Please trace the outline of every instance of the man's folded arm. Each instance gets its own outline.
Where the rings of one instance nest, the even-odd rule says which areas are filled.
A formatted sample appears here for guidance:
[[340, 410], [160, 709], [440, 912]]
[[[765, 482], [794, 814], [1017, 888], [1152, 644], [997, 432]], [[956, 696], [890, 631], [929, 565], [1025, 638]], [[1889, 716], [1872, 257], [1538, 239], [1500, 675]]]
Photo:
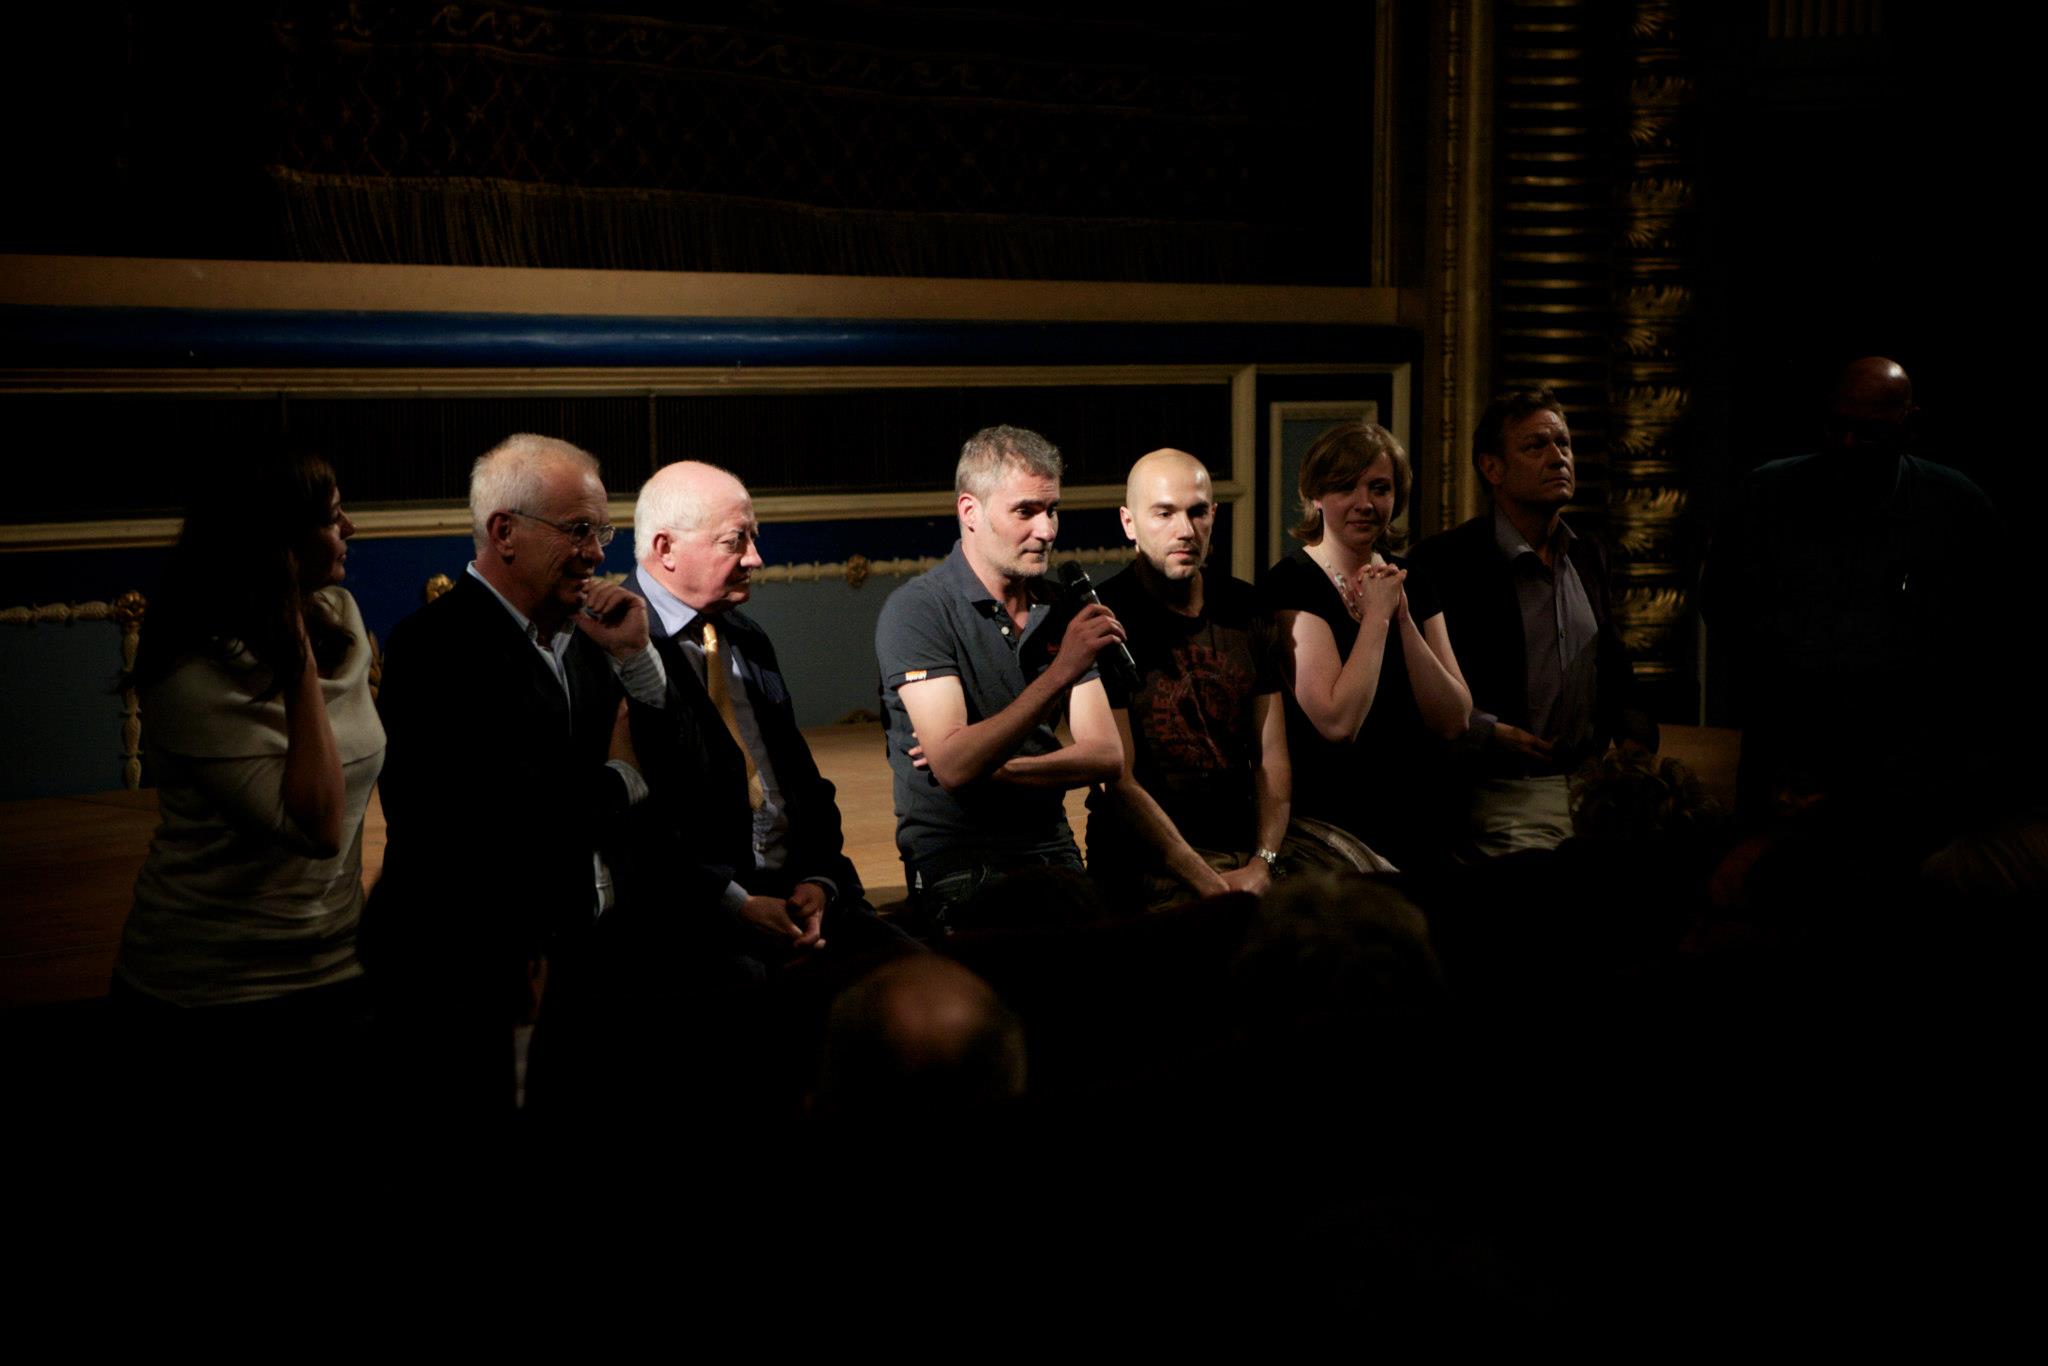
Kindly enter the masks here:
[[1068, 713], [1072, 742], [1044, 754], [1018, 755], [1003, 762], [993, 775], [997, 780], [1031, 787], [1065, 789], [1115, 781], [1124, 769], [1124, 751], [1104, 686], [1099, 678], [1091, 678], [1071, 688]]
[[899, 685], [898, 692], [933, 776], [950, 792], [991, 776], [1011, 758], [1032, 732], [1057, 706], [1066, 684], [1049, 668], [1026, 687], [1008, 707], [981, 722], [969, 723], [965, 693], [958, 676], [931, 677]]

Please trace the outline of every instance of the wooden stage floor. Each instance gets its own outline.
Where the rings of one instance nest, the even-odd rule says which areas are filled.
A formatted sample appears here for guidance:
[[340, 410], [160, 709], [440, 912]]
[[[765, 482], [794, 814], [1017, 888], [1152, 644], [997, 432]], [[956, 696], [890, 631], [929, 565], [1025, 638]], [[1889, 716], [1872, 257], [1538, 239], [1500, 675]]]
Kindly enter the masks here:
[[[105, 993], [135, 880], [156, 824], [155, 792], [123, 792], [0, 803], [0, 1008], [58, 1004], [97, 998]], [[881, 907], [905, 897], [904, 876], [895, 848], [892, 786], [877, 725], [809, 727], [806, 732], [822, 772], [837, 786], [848, 854], [868, 886], [870, 901]], [[1739, 736], [1731, 730], [1666, 726], [1663, 751], [1688, 763], [1717, 798], [1732, 805]], [[373, 795], [364, 836], [364, 879], [372, 883], [383, 863], [385, 828], [380, 806]], [[1083, 793], [1068, 794], [1068, 815], [1085, 846]]]

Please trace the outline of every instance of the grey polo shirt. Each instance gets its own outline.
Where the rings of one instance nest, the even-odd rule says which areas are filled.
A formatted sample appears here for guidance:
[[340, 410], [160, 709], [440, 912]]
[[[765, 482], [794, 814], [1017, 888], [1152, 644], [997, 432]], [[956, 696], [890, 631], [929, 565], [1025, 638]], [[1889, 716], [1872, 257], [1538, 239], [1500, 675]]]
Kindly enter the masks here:
[[[958, 540], [944, 563], [897, 589], [884, 606], [875, 631], [897, 822], [897, 844], [905, 860], [927, 866], [1075, 848], [1061, 792], [985, 781], [948, 793], [926, 769], [915, 768], [907, 752], [917, 741], [897, 690], [905, 683], [947, 677], [960, 679], [970, 725], [1004, 710], [1047, 665], [1069, 618], [1052, 606], [1057, 591], [1043, 579], [1034, 586], [1033, 603], [1021, 632], [975, 575]], [[1061, 747], [1052, 724], [1039, 724], [1015, 753], [1041, 755]]]

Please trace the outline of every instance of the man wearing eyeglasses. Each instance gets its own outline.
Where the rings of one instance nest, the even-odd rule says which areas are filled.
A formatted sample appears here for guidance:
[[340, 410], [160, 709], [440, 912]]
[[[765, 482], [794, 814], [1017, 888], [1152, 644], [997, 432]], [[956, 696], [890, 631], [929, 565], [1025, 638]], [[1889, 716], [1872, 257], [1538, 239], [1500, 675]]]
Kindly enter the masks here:
[[[363, 952], [393, 1044], [387, 1063], [406, 1114], [485, 1119], [510, 1115], [515, 1094], [514, 1025], [533, 1008], [535, 982], [552, 969], [545, 1014], [535, 1039], [530, 1093], [558, 1096], [604, 1089], [602, 1050], [587, 1042], [612, 1033], [576, 1007], [602, 1014], [604, 992], [592, 983], [594, 948], [652, 883], [641, 872], [685, 824], [666, 803], [693, 788], [692, 752], [680, 742], [661, 659], [650, 646], [647, 607], [638, 596], [597, 578], [613, 530], [596, 461], [568, 442], [523, 433], [509, 438], [476, 462], [469, 496], [476, 556], [454, 588], [395, 628], [388, 648], [379, 703], [392, 753], [380, 789], [390, 837], [385, 865], [364, 917]], [[682, 886], [665, 872], [663, 897], [716, 897], [719, 888]]]

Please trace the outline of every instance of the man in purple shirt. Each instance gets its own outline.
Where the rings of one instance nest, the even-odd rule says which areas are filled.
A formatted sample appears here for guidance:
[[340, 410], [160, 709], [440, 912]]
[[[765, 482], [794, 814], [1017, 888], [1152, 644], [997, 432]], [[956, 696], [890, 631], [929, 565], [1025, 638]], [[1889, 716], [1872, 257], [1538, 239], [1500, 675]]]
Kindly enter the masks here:
[[1475, 430], [1473, 463], [1492, 495], [1493, 510], [1416, 546], [1412, 569], [1429, 578], [1439, 597], [1454, 649], [1472, 693], [1474, 715], [1461, 747], [1466, 771], [1467, 852], [1483, 856], [1554, 846], [1571, 834], [1567, 780], [1578, 764], [1616, 742], [1656, 750], [1657, 724], [1635, 703], [1632, 667], [1612, 616], [1606, 559], [1597, 544], [1575, 532], [1562, 515], [1577, 491], [1571, 435], [1562, 407], [1547, 389], [1503, 393], [1487, 407]]

